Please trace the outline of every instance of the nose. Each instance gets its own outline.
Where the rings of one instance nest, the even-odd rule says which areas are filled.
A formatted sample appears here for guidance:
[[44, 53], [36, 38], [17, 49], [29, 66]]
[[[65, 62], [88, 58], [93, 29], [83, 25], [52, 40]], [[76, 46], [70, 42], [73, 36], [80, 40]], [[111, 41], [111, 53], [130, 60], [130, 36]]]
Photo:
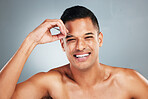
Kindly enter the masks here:
[[84, 40], [80, 39], [77, 41], [76, 48], [76, 50], [83, 51], [86, 47], [86, 42]]

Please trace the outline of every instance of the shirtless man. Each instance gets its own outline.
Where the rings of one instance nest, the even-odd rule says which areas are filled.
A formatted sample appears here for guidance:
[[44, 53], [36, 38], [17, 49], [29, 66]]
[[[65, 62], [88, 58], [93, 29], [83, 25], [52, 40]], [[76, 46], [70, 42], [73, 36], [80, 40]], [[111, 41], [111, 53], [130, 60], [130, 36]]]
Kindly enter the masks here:
[[[144, 77], [134, 70], [116, 67], [109, 66], [99, 63], [99, 56], [98, 58], [99, 51], [99, 47], [101, 47], [103, 42], [103, 34], [99, 30], [99, 26], [96, 18], [92, 12], [86, 8], [81, 6], [76, 6], [69, 8], [65, 11], [60, 19], [47, 19], [40, 25], [28, 35], [18, 50], [15, 54], [2, 70], [0, 76], [0, 99], [51, 99], [112, 99], [148, 99], [148, 81]], [[62, 48], [65, 51], [70, 63], [64, 66], [50, 70], [49, 72], [42, 72], [35, 75], [30, 78], [24, 82], [17, 84], [17, 82], [22, 71], [24, 65], [26, 61], [30, 54], [37, 45], [52, 42], [57, 40], [60, 40]], [[59, 27], [61, 32], [57, 35], [51, 35], [50, 29], [55, 27]]]

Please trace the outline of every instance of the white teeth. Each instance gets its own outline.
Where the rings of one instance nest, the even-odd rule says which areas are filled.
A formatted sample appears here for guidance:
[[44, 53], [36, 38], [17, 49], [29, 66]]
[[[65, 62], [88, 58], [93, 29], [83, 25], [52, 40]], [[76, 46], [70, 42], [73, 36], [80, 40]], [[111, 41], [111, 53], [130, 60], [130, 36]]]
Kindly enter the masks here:
[[81, 55], [76, 55], [77, 58], [82, 58], [88, 56], [90, 54], [85, 54]]

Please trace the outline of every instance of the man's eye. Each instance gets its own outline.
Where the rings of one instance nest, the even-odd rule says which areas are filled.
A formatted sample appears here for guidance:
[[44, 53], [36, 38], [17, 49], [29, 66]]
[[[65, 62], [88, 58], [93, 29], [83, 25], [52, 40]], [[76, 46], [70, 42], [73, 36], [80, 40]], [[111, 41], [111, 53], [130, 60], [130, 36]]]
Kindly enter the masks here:
[[89, 36], [85, 37], [85, 39], [92, 38], [94, 37], [92, 36]]
[[74, 39], [68, 39], [67, 42], [76, 40]]

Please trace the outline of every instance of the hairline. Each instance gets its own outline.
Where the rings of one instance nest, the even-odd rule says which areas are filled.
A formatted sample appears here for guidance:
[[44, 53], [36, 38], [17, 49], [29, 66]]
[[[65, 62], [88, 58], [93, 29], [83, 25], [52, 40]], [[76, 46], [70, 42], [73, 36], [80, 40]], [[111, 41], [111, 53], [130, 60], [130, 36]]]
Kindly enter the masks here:
[[99, 36], [100, 31], [100, 27], [96, 24], [98, 23], [94, 23], [92, 19], [90, 18], [92, 17], [86, 16], [88, 17], [76, 18], [69, 20], [65, 21], [64, 24], [66, 24], [66, 22], [73, 21], [78, 19], [82, 19], [89, 18], [91, 21], [94, 27], [94, 29], [95, 27], [98, 33]]

